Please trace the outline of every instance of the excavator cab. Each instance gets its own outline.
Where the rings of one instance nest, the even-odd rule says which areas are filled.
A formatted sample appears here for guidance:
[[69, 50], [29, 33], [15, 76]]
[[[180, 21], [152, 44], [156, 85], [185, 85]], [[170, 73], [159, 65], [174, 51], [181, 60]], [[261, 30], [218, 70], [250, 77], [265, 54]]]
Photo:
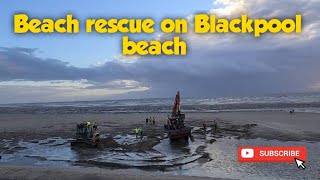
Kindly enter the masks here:
[[98, 147], [100, 140], [100, 134], [96, 132], [93, 129], [93, 127], [90, 123], [89, 125], [86, 123], [81, 123], [76, 125], [76, 133], [75, 137], [76, 139], [71, 142], [71, 146], [74, 147], [76, 146], [81, 147]]

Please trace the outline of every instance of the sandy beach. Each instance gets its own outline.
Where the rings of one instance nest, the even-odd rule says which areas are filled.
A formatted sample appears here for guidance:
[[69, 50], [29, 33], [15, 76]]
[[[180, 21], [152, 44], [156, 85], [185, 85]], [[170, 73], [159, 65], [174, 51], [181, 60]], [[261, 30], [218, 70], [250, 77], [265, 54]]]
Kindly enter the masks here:
[[[25, 178], [32, 179], [54, 178], [58, 179], [62, 177], [72, 175], [72, 179], [84, 179], [88, 176], [98, 178], [133, 179], [142, 177], [146, 179], [154, 178], [179, 179], [186, 179], [181, 175], [194, 176], [208, 176], [218, 178], [243, 178], [237, 174], [230, 176], [222, 172], [210, 175], [210, 166], [215, 166], [217, 158], [215, 150], [227, 148], [227, 144], [240, 145], [254, 143], [258, 141], [288, 145], [296, 143], [307, 143], [312, 147], [320, 141], [320, 134], [318, 130], [320, 126], [320, 114], [312, 113], [296, 113], [292, 115], [286, 112], [225, 112], [221, 113], [187, 113], [186, 125], [193, 127], [192, 135], [194, 139], [186, 144], [169, 144], [166, 132], [162, 126], [166, 121], [167, 113], [132, 113], [98, 114], [0, 114], [0, 137], [1, 141], [0, 148], [2, 154], [0, 178], [19, 179]], [[76, 123], [87, 121], [97, 122], [99, 131], [102, 136], [102, 145], [99, 150], [75, 150], [70, 148], [69, 142], [74, 136]], [[209, 129], [205, 135], [201, 127], [204, 120], [211, 126], [214, 120], [218, 121], [219, 127], [218, 131], [214, 132]], [[132, 135], [135, 127], [141, 127], [145, 130], [143, 140], [138, 140]], [[191, 173], [193, 167], [204, 168], [209, 174]], [[150, 116], [156, 119], [156, 125], [145, 124], [145, 119]], [[238, 164], [235, 156], [231, 161], [237, 168], [243, 166]], [[108, 169], [128, 170], [137, 169], [129, 172], [123, 171], [119, 172], [109, 171]], [[49, 154], [59, 154], [64, 154], [60, 158]], [[318, 172], [319, 167], [315, 168], [309, 171]], [[82, 167], [79, 170], [73, 167]], [[313, 159], [309, 157], [312, 165]], [[61, 166], [66, 168], [61, 171]], [[97, 170], [91, 168], [102, 168]], [[46, 151], [53, 151], [46, 154]], [[160, 174], [165, 176], [156, 176]], [[174, 176], [168, 174], [180, 175]]]
[[[30, 114], [0, 114], [0, 120], [1, 124], [0, 129], [0, 135], [1, 139], [13, 138], [16, 140], [25, 139], [23, 140], [43, 139], [49, 137], [56, 137], [56, 136], [68, 138], [73, 137], [75, 131], [75, 127], [77, 123], [89, 121], [98, 123], [100, 132], [113, 135], [120, 134], [128, 134], [132, 133], [134, 128], [139, 127], [144, 127], [145, 134], [151, 137], [158, 136], [164, 136], [163, 124], [166, 124], [167, 113], [135, 113], [121, 114], [117, 114]], [[320, 141], [319, 131], [320, 117], [320, 113], [295, 113], [293, 116], [286, 112], [226, 112], [224, 113], [191, 113], [187, 114], [186, 123], [190, 126], [198, 127], [202, 126], [202, 122], [205, 120], [212, 124], [213, 120], [217, 120], [222, 128], [227, 129], [232, 129], [250, 124], [255, 124], [254, 132], [250, 138], [260, 137], [273, 139], [282, 138], [285, 140], [299, 140]], [[156, 125], [145, 125], [145, 119], [148, 117], [155, 117], [156, 121]], [[277, 133], [272, 138], [272, 133], [267, 133], [271, 131]], [[231, 134], [236, 132], [229, 131]]]
[[55, 180], [64, 179], [77, 179], [81, 180], [94, 179], [124, 179], [122, 180], [129, 179], [152, 179], [161, 180], [168, 179], [179, 180], [186, 179], [184, 180], [199, 179], [204, 180], [209, 179], [213, 179], [211, 178], [201, 177], [185, 176], [163, 175], [159, 176], [151, 173], [129, 173], [125, 171], [97, 170], [75, 169], [67, 169], [57, 168], [53, 169], [40, 167], [31, 167], [9, 166], [1, 166], [1, 175], [0, 179], [41, 179], [57, 179]]

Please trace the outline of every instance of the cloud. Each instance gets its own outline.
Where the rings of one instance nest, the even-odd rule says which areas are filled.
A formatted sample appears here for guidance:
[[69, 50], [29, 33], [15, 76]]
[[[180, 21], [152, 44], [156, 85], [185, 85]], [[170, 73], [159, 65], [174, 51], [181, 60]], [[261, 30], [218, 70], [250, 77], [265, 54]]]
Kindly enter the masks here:
[[35, 49], [19, 48], [3, 48], [0, 51], [0, 80], [4, 81], [7, 80], [19, 79], [30, 80], [51, 80], [66, 79], [71, 80], [80, 79], [84, 72], [81, 69], [71, 66], [66, 62], [54, 59], [43, 59], [39, 58], [34, 55]]
[[[18, 48], [1, 48], [0, 53], [0, 81], [6, 82], [11, 81], [31, 81], [32, 86], [20, 86], [21, 91], [16, 87], [20, 84], [15, 82], [16, 86], [2, 85], [0, 99], [8, 102], [17, 101], [6, 97], [20, 97], [19, 93], [25, 91], [33, 91], [34, 95], [27, 95], [45, 101], [59, 98], [67, 100], [98, 99], [117, 97], [117, 91], [127, 94], [126, 98], [147, 97], [165, 97], [172, 96], [177, 89], [181, 90], [184, 96], [201, 96], [246, 95], [308, 91], [319, 89], [319, 83], [320, 51], [316, 48], [320, 46], [320, 11], [320, 5], [319, 0], [288, 0], [284, 1], [272, 0], [218, 0], [214, 2], [214, 8], [207, 13], [214, 13], [220, 16], [230, 18], [238, 17], [245, 12], [252, 18], [291, 18], [300, 13], [303, 15], [303, 32], [299, 34], [265, 34], [257, 39], [251, 34], [205, 34], [199, 35], [192, 32], [192, 24], [189, 33], [180, 36], [188, 42], [188, 55], [184, 57], [165, 56], [147, 57], [132, 56], [128, 57], [120, 55], [111, 60], [99, 65], [86, 68], [78, 68], [60, 60], [39, 58], [35, 55], [36, 49]], [[61, 89], [62, 87], [42, 85], [37, 87], [36, 82], [49, 82], [58, 80], [66, 82], [79, 82], [83, 87], [74, 86], [66, 91]], [[172, 35], [161, 34], [158, 38], [162, 40], [172, 38]], [[108, 93], [104, 92], [104, 88], [108, 90]]]
[[[303, 32], [300, 34], [265, 34], [259, 38], [254, 38], [252, 34], [247, 35], [231, 34], [203, 34], [199, 35], [191, 32], [182, 36], [188, 42], [189, 48], [188, 57], [183, 61], [189, 64], [183, 65], [185, 71], [194, 74], [189, 80], [193, 79], [196, 88], [192, 93], [197, 93], [223, 95], [255, 94], [281, 92], [310, 91], [309, 87], [317, 81], [318, 71], [315, 67], [319, 65], [318, 59], [320, 54], [314, 47], [319, 46], [319, 30], [320, 26], [319, 21], [319, 1], [294, 0], [290, 2], [290, 7], [287, 1], [262, 0], [252, 1], [230, 0], [219, 0], [214, 2], [217, 7], [209, 11], [221, 17], [232, 18], [238, 17], [243, 13], [247, 14], [252, 18], [289, 18], [301, 13], [303, 14]], [[162, 39], [170, 39], [172, 35], [164, 35]], [[194, 29], [191, 25], [190, 29]]]
[[1, 48], [0, 53], [0, 98], [3, 103], [32, 102], [55, 101], [97, 100], [101, 100], [101, 98], [109, 98], [116, 97], [121, 94], [146, 91], [150, 87], [144, 86], [137, 81], [131, 79], [130, 74], [124, 64], [117, 62], [106, 62], [105, 65], [86, 68], [79, 68], [62, 61], [54, 59], [45, 59], [35, 56], [36, 49], [18, 48]]
[[44, 85], [38, 86], [27, 86], [18, 84], [13, 86], [1, 86], [0, 89], [1, 104], [12, 103], [18, 103], [41, 102], [59, 102], [68, 101], [91, 100], [118, 99], [126, 95], [126, 94], [143, 92], [149, 89], [145, 87], [129, 88], [126, 89], [122, 88], [119, 89], [115, 88], [96, 88], [92, 89], [88, 88], [80, 88], [76, 86], [48, 86]]

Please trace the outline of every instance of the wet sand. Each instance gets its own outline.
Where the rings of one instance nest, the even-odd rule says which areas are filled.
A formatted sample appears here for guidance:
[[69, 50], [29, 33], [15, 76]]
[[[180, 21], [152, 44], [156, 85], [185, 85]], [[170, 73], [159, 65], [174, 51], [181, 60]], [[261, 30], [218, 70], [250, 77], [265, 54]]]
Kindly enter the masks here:
[[[0, 151], [3, 157], [24, 150], [25, 147], [19, 147], [19, 141], [28, 142], [38, 144], [52, 145], [58, 139], [49, 139], [55, 137], [66, 139], [63, 143], [55, 145], [70, 149], [68, 139], [73, 138], [75, 131], [76, 123], [87, 121], [97, 122], [99, 132], [103, 135], [101, 151], [94, 152], [97, 154], [107, 151], [113, 152], [120, 152], [131, 156], [133, 152], [135, 156], [140, 155], [144, 156], [161, 152], [166, 155], [174, 152], [164, 150], [163, 144], [167, 142], [166, 133], [162, 125], [166, 122], [167, 114], [163, 113], [148, 114], [144, 113], [134, 113], [130, 114], [0, 114], [0, 140]], [[71, 161], [78, 166], [87, 167], [97, 167], [117, 169], [130, 169], [131, 166], [140, 169], [150, 171], [167, 171], [171, 168], [181, 168], [182, 165], [190, 164], [196, 161], [199, 165], [212, 161], [211, 153], [205, 152], [206, 144], [214, 144], [216, 140], [225, 138], [246, 139], [254, 139], [261, 138], [266, 140], [291, 141], [297, 141], [320, 142], [320, 133], [317, 128], [320, 127], [320, 114], [308, 113], [298, 113], [291, 115], [285, 112], [226, 112], [224, 113], [188, 113], [186, 116], [186, 125], [193, 127], [193, 137], [196, 143], [191, 143], [187, 145], [174, 145], [175, 151], [178, 149], [186, 149], [187, 153], [182, 151], [175, 154], [184, 153], [189, 154], [182, 157], [169, 158], [170, 156], [144, 159], [140, 161], [151, 161], [151, 165], [137, 164], [133, 157], [133, 162], [127, 164], [117, 163], [112, 160], [107, 162], [95, 161], [81, 158], [76, 161]], [[209, 128], [206, 136], [203, 136], [203, 131], [201, 127], [204, 120], [208, 122], [209, 126], [212, 125], [214, 120], [218, 120], [219, 128], [217, 132], [211, 132]], [[143, 140], [136, 140], [132, 137], [133, 133], [133, 129], [141, 126], [144, 130], [144, 136]], [[0, 170], [0, 177], [8, 177], [7, 171], [15, 172], [14, 167], [6, 167], [2, 166]], [[30, 167], [16, 167], [21, 169], [20, 173], [29, 172], [28, 177], [34, 177], [37, 170], [29, 171]], [[156, 125], [145, 124], [145, 119], [150, 116], [156, 118]], [[96, 174], [97, 178], [106, 177], [109, 171], [102, 175]], [[47, 157], [40, 156], [35, 158], [39, 160], [47, 160]], [[86, 169], [85, 177], [89, 176], [91, 169]], [[195, 152], [188, 152], [191, 151], [189, 146], [195, 146]], [[50, 168], [43, 171], [57, 171], [61, 171]], [[5, 146], [8, 139], [10, 142], [10, 146]], [[187, 160], [181, 160], [178, 158], [191, 158]], [[77, 170], [82, 174], [83, 170]], [[14, 165], [21, 165], [19, 162]], [[171, 163], [174, 159], [175, 163]], [[146, 178], [151, 179], [147, 175]], [[168, 161], [169, 163], [161, 161]], [[74, 169], [71, 171], [78, 171]]]
[[[13, 139], [18, 140], [22, 139], [26, 140], [43, 139], [51, 137], [58, 137], [69, 138], [74, 136], [76, 124], [87, 121], [97, 122], [100, 134], [109, 134], [113, 136], [120, 134], [133, 134], [133, 128], [142, 127], [145, 133], [152, 141], [156, 142], [159, 137], [164, 138], [165, 132], [162, 125], [166, 122], [167, 114], [163, 113], [150, 114], [142, 113], [134, 113], [130, 114], [0, 114], [0, 139]], [[262, 137], [268, 139], [277, 139], [281, 133], [280, 140], [301, 140], [320, 141], [319, 131], [320, 121], [320, 114], [316, 113], [295, 113], [294, 115], [284, 112], [227, 112], [223, 113], [188, 113], [186, 116], [186, 125], [197, 127], [201, 127], [204, 120], [206, 120], [210, 126], [216, 119], [220, 126], [226, 131], [221, 134], [231, 135], [229, 134], [240, 135], [236, 129], [246, 128], [249, 124], [254, 129], [254, 133], [250, 134], [250, 138]], [[155, 117], [156, 121], [156, 125], [146, 125], [144, 120], [148, 117]]]

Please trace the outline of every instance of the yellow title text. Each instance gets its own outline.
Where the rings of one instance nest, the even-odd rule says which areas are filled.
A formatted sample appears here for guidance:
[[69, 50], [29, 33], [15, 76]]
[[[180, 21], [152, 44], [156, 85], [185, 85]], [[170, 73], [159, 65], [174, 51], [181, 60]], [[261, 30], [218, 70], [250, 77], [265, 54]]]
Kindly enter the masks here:
[[[253, 34], [254, 37], [259, 37], [263, 34], [269, 32], [273, 34], [282, 32], [285, 33], [301, 33], [302, 29], [302, 18], [301, 14], [297, 14], [294, 19], [285, 19], [281, 20], [277, 19], [250, 19], [245, 13], [238, 18], [232, 19], [217, 18], [215, 14], [196, 14], [193, 21], [194, 33], [200, 34], [229, 33], [243, 33]], [[142, 40], [135, 42], [126, 35], [122, 37], [122, 53], [125, 55], [132, 55], [137, 54], [142, 56], [147, 55], [187, 55], [187, 43], [178, 36], [176, 34], [188, 33], [188, 24], [191, 20], [183, 19], [172, 19], [168, 18], [162, 20], [159, 25], [161, 32], [167, 34], [171, 33], [176, 35], [169, 40], [164, 41], [160, 39], [148, 41]], [[70, 33], [79, 33], [81, 24], [79, 20], [74, 18], [72, 14], [67, 14], [65, 18], [55, 19], [45, 18], [41, 19], [35, 18], [31, 18], [26, 14], [16, 14], [14, 17], [14, 33], [20, 34], [29, 33]], [[149, 18], [143, 19], [130, 19], [126, 18], [118, 19], [113, 18], [109, 19], [97, 18], [87, 18], [84, 23], [84, 28], [87, 33], [112, 34], [116, 33], [131, 34], [137, 34], [141, 33], [150, 34], [155, 32], [155, 21]]]

